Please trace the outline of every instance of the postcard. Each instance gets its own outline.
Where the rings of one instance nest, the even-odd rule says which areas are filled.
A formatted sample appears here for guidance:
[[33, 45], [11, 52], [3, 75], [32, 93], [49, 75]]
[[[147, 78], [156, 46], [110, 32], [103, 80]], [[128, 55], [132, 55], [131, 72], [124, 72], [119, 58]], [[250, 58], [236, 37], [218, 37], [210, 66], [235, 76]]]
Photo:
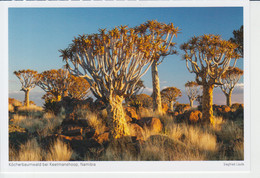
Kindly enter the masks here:
[[3, 43], [5, 47], [2, 76], [5, 98], [1, 101], [3, 114], [1, 120], [1, 171], [6, 172], [204, 172], [229, 172], [236, 171], [241, 173], [250, 171], [250, 102], [248, 6], [248, 1], [182, 1], [144, 2], [140, 1], [110, 2], [81, 1], [77, 2], [7, 2], [1, 8], [2, 24], [6, 24], [4, 31], [6, 35]]

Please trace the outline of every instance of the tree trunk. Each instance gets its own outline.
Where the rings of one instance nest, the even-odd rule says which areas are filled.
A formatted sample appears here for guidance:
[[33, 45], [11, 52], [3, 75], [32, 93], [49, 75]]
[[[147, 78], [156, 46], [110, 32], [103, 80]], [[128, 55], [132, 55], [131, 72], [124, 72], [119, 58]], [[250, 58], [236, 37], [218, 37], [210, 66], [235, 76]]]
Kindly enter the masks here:
[[125, 117], [124, 110], [122, 104], [124, 98], [117, 96], [111, 96], [107, 109], [108, 115], [108, 123], [112, 137], [116, 139], [121, 137], [124, 136], [130, 135], [129, 131]]
[[202, 121], [205, 123], [209, 123], [209, 122], [213, 124], [213, 93], [214, 85], [209, 85], [205, 84], [207, 85], [203, 85], [203, 89], [202, 104]]
[[169, 107], [171, 111], [173, 111], [173, 101], [172, 102], [171, 100], [170, 105]]
[[25, 90], [24, 93], [25, 91], [25, 95], [24, 106], [28, 107], [29, 105], [29, 91], [31, 90]]
[[190, 107], [193, 108], [193, 101], [195, 100], [190, 99]]
[[159, 77], [158, 72], [157, 63], [155, 60], [152, 65], [152, 75], [153, 91], [153, 110], [159, 113], [160, 115], [162, 112], [161, 97], [160, 92], [160, 88]]
[[230, 107], [231, 107], [231, 93], [227, 94], [226, 95], [226, 105]]

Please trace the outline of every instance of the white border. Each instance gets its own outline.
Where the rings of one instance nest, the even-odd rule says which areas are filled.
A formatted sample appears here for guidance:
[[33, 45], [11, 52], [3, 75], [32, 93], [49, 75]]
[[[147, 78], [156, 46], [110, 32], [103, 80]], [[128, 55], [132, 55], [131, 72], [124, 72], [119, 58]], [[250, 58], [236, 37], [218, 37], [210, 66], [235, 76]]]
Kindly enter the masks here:
[[[84, 7], [82, 6], [91, 7], [205, 7], [210, 6], [214, 7], [231, 6], [229, 7], [244, 6], [244, 12], [245, 44], [249, 44], [249, 22], [248, 18], [249, 10], [248, 0], [232, 1], [226, 1], [222, 2], [216, 1], [171, 1], [155, 2], [157, 1], [147, 2], [143, 1], [131, 2], [127, 1], [121, 2], [95, 2], [91, 1], [79, 2], [69, 2], [65, 1], [59, 2], [58, 1], [52, 2], [38, 2], [34, 1], [26, 2], [0, 2], [0, 26], [5, 28], [0, 28], [0, 42], [2, 38], [4, 42], [0, 43], [0, 49], [4, 51], [0, 53], [1, 64], [0, 69], [1, 75], [0, 79], [4, 84], [3, 91], [4, 95], [1, 95], [0, 101], [1, 133], [1, 172], [29, 172], [33, 171], [40, 172], [79, 172], [83, 171], [90, 172], [133, 172], [131, 171], [140, 172], [169, 172], [173, 171], [178, 174], [183, 172], [194, 173], [215, 173], [226, 172], [233, 173], [238, 171], [240, 172], [249, 173], [250, 167], [250, 118], [250, 91], [249, 84], [250, 86], [249, 69], [249, 49], [248, 45], [245, 45], [245, 55], [244, 66], [245, 74], [244, 78], [245, 88], [244, 93], [245, 115], [245, 154], [244, 167], [224, 167], [223, 163], [229, 161], [194, 161], [190, 162], [186, 161], [156, 162], [94, 162], [99, 166], [92, 168], [80, 168], [71, 167], [66, 169], [66, 167], [50, 168], [38, 167], [12, 167], [8, 166], [8, 137], [7, 139], [8, 131], [8, 119], [3, 119], [8, 117], [7, 107], [8, 99], [8, 75], [8, 23], [7, 19], [8, 15], [8, 7]], [[186, 170], [190, 166], [189, 171]], [[236, 161], [230, 161], [236, 163]]]

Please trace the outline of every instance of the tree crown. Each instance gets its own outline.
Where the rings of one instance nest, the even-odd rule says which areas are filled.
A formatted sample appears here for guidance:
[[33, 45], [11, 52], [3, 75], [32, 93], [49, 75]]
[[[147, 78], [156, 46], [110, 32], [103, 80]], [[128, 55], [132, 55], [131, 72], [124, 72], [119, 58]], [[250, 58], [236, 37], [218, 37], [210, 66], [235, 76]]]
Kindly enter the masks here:
[[76, 75], [81, 76], [86, 78], [91, 86], [91, 89], [95, 97], [107, 100], [112, 93], [120, 96], [131, 95], [134, 91], [136, 84], [140, 79], [148, 70], [153, 60], [159, 60], [160, 56], [165, 56], [173, 53], [175, 44], [171, 42], [173, 36], [177, 34], [178, 28], [174, 27], [172, 23], [167, 25], [156, 21], [149, 21], [134, 28], [130, 28], [127, 26], [116, 27], [108, 31], [105, 29], [100, 29], [99, 33], [88, 35], [80, 35], [73, 40], [69, 47], [63, 50], [60, 50], [62, 58], [70, 72]]
[[233, 67], [235, 66], [237, 59], [242, 56], [236, 52], [237, 44], [233, 43], [230, 41], [223, 40], [219, 35], [213, 35], [205, 35], [191, 38], [188, 42], [181, 45], [181, 48], [185, 53], [183, 57], [186, 61], [186, 65], [189, 72], [196, 74], [196, 82], [200, 85], [204, 83], [221, 84], [220, 80], [222, 75], [228, 68], [230, 64], [231, 59], [234, 59]]
[[164, 89], [161, 91], [161, 93], [162, 99], [168, 101], [168, 102], [175, 101], [176, 101], [177, 98], [182, 96], [182, 94], [181, 90], [175, 87], [168, 87]]
[[22, 90], [25, 91], [29, 90], [35, 87], [37, 82], [38, 82], [39, 78], [40, 78], [37, 72], [37, 71], [32, 70], [28, 69], [29, 70], [24, 70], [14, 71], [14, 73], [19, 79], [22, 85]]

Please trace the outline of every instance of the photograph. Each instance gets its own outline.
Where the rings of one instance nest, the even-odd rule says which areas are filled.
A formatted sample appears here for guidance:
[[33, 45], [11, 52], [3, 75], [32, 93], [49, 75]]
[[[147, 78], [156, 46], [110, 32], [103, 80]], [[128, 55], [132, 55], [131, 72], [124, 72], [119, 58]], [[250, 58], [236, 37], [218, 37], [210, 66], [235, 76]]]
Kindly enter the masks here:
[[8, 158], [9, 162], [40, 161], [63, 161], [71, 163], [79, 161], [123, 161], [154, 161], [158, 162], [171, 161], [245, 161], [244, 68], [244, 40], [244, 6], [231, 6], [229, 7], [37, 7], [8, 7], [8, 14], [8, 150]]

